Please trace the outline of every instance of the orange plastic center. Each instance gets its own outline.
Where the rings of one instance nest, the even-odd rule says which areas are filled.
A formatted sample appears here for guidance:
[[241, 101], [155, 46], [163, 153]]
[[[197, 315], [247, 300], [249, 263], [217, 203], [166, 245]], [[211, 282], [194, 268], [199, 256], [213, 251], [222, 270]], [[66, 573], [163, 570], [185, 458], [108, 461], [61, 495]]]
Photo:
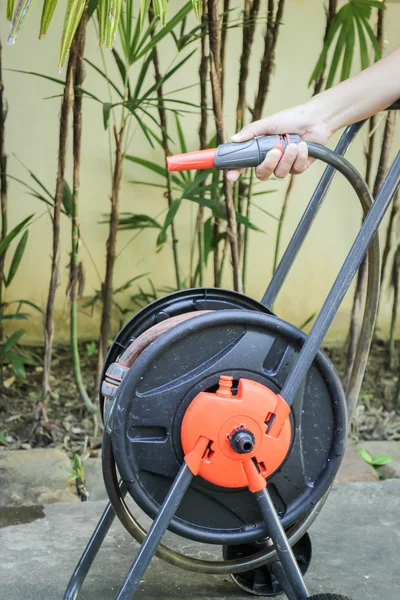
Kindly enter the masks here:
[[[195, 397], [184, 415], [181, 433], [181, 439], [186, 461], [190, 468], [192, 463], [194, 472], [213, 484], [230, 488], [249, 487], [253, 492], [265, 485], [265, 479], [278, 469], [285, 459], [290, 447], [292, 435], [290, 420], [290, 409], [282, 398], [260, 383], [245, 379], [239, 381], [237, 395], [232, 395], [232, 377], [221, 376], [219, 389], [214, 393], [202, 392]], [[241, 454], [233, 449], [231, 442], [233, 436], [241, 429], [251, 433], [254, 439], [254, 446], [251, 452]], [[199, 452], [195, 449], [201, 448], [201, 461], [195, 466], [194, 454]]]

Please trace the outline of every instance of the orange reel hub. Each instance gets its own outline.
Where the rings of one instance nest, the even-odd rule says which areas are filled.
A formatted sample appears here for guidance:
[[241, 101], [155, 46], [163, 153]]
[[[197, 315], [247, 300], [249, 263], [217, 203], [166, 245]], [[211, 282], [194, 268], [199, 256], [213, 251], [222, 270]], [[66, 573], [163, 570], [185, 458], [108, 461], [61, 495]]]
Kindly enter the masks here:
[[277, 470], [286, 458], [291, 444], [292, 432], [290, 421], [290, 408], [282, 398], [263, 385], [248, 379], [240, 379], [236, 396], [232, 392], [232, 377], [221, 376], [219, 388], [215, 393], [202, 392], [196, 396], [186, 411], [182, 424], [181, 439], [186, 461], [193, 473], [218, 486], [230, 488], [248, 487], [252, 491], [259, 491], [265, 487], [267, 477]]

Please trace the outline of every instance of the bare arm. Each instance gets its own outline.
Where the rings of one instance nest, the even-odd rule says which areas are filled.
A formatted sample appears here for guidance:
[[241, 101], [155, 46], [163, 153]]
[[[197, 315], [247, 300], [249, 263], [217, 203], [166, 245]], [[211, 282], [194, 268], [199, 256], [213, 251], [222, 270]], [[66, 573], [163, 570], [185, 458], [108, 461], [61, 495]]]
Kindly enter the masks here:
[[[260, 135], [294, 133], [299, 134], [304, 142], [310, 141], [325, 144], [333, 133], [350, 124], [369, 117], [388, 107], [400, 97], [400, 46], [385, 57], [367, 69], [324, 92], [319, 94], [304, 104], [280, 112], [249, 124], [231, 138], [234, 142], [244, 141]], [[307, 143], [300, 143], [299, 145], [289, 144], [283, 157], [278, 150], [272, 150], [261, 165], [255, 169], [257, 177], [262, 180], [266, 179], [273, 173], [281, 179], [290, 173], [294, 174], [303, 173], [312, 162], [307, 156]], [[231, 170], [227, 175], [232, 182], [239, 177], [240, 171]]]

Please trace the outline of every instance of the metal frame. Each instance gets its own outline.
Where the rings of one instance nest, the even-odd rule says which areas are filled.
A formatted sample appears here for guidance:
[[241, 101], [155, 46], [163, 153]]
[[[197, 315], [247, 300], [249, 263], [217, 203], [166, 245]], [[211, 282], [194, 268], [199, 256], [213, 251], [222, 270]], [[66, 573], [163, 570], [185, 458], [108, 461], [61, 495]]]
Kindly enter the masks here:
[[[368, 351], [375, 317], [379, 290], [379, 248], [376, 232], [400, 184], [400, 151], [395, 159], [376, 199], [369, 211], [372, 199], [365, 183], [359, 174], [343, 156], [362, 125], [361, 122], [346, 129], [335, 152], [314, 144], [309, 144], [309, 154], [324, 161], [329, 165], [325, 171], [262, 300], [264, 305], [270, 307], [278, 294], [334, 178], [335, 170], [340, 171], [350, 182], [357, 193], [366, 214], [364, 222], [315, 322], [281, 391], [281, 395], [290, 406], [300, 385], [316, 355], [323, 339], [370, 246], [369, 273], [369, 283], [370, 299], [365, 311], [364, 321], [359, 342], [363, 349], [356, 361], [357, 372], [352, 372], [353, 397], [363, 370], [360, 355]], [[171, 520], [194, 476], [184, 462], [128, 573], [114, 600], [130, 600]], [[271, 565], [279, 577], [289, 600], [306, 600], [309, 594], [291, 549], [297, 535], [288, 536], [283, 528], [267, 489], [254, 494], [276, 550], [270, 554], [276, 557]], [[75, 600], [87, 574], [115, 517], [114, 510], [109, 502], [73, 574], [63, 600]], [[305, 521], [308, 526], [312, 521], [323, 503], [324, 498]], [[116, 493], [122, 503], [127, 490], [121, 483]], [[349, 409], [353, 408], [354, 398], [349, 398]]]

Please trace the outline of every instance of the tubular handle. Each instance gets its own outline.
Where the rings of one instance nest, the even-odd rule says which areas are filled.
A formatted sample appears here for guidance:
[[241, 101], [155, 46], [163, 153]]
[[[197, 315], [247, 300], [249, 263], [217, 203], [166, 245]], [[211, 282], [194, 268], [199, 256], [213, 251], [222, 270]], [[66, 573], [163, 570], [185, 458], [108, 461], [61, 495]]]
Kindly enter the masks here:
[[167, 158], [168, 168], [169, 171], [180, 171], [185, 170], [215, 168], [223, 170], [255, 167], [262, 163], [269, 151], [276, 148], [280, 150], [282, 155], [289, 143], [299, 144], [301, 140], [299, 136], [294, 134], [287, 134], [285, 135], [271, 135], [254, 138], [245, 142], [232, 142], [219, 145], [217, 149], [209, 149], [172, 156]]

